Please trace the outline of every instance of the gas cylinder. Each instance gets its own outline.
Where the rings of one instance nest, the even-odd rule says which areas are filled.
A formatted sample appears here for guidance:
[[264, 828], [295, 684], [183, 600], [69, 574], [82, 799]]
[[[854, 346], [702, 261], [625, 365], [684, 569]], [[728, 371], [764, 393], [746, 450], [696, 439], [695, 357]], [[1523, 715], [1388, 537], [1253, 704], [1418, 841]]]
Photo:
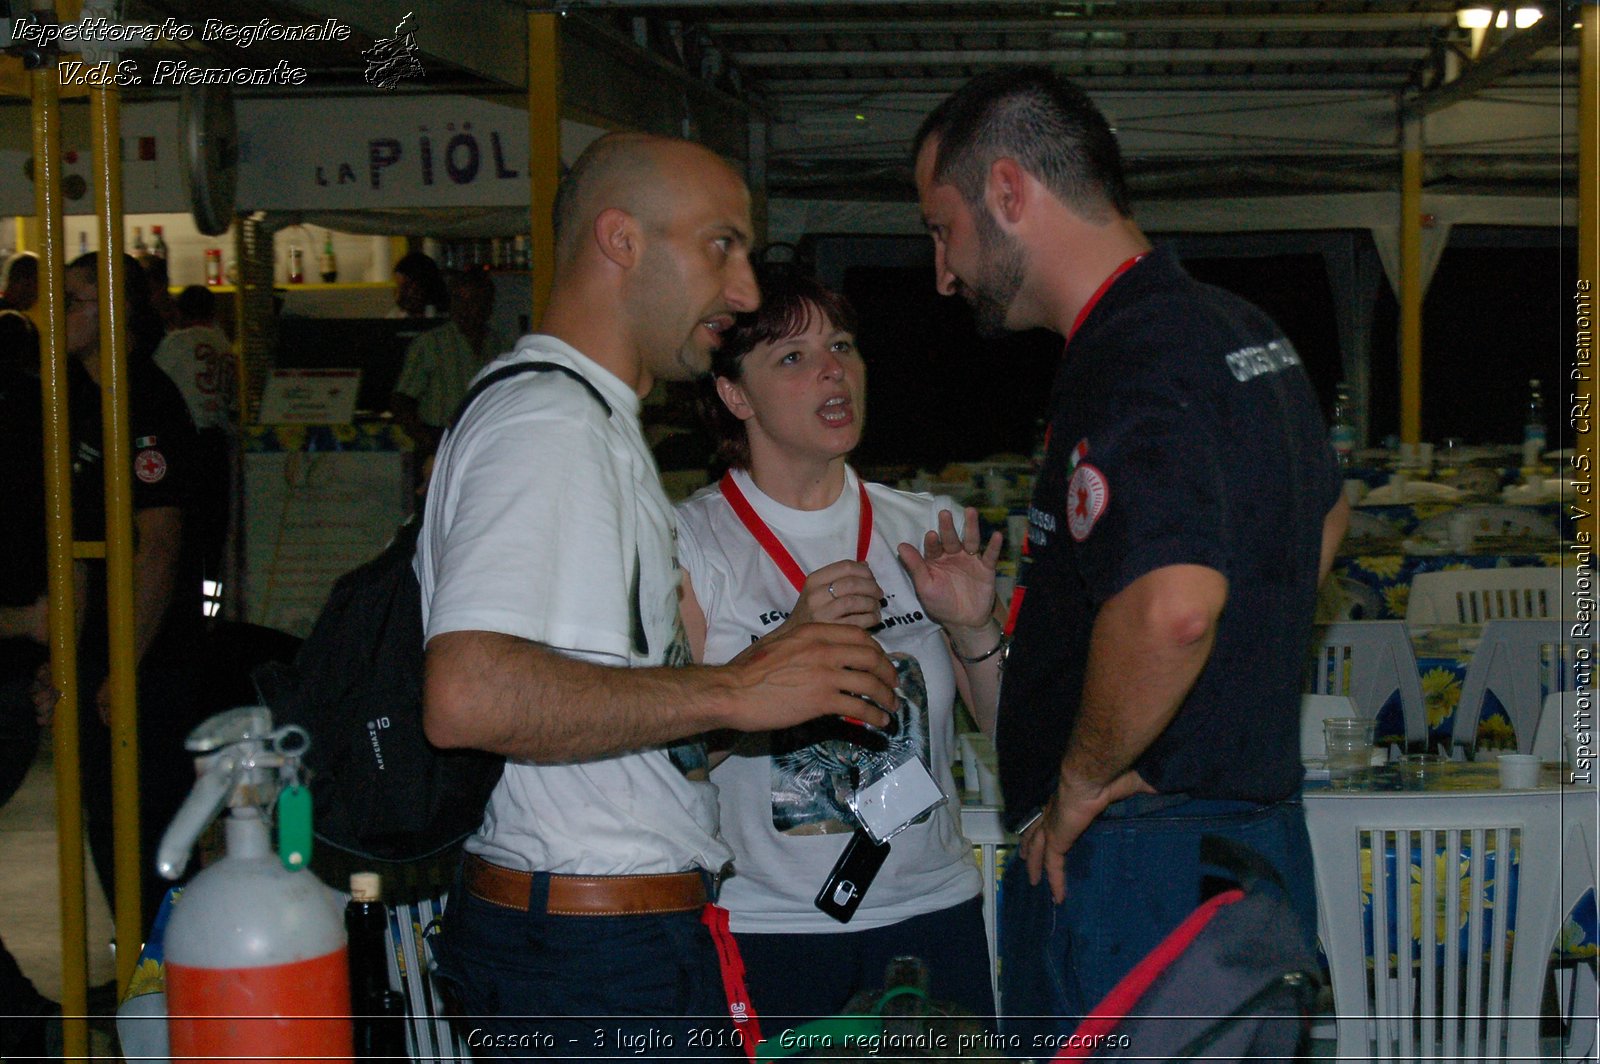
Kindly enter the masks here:
[[289, 729], [271, 730], [269, 713], [261, 706], [214, 717], [191, 736], [188, 748], [206, 753], [197, 785], [167, 831], [158, 854], [158, 866], [170, 879], [179, 876], [195, 839], [225, 802], [230, 808], [225, 824], [226, 855], [196, 876], [176, 899], [166, 931], [165, 962], [171, 1060], [202, 1060], [246, 1056], [256, 1060], [351, 1061], [353, 1045], [346, 940], [340, 899], [305, 868], [307, 853], [284, 853], [285, 824], [276, 851], [266, 811], [279, 791], [279, 773], [297, 781], [298, 757], [284, 754], [282, 740]]

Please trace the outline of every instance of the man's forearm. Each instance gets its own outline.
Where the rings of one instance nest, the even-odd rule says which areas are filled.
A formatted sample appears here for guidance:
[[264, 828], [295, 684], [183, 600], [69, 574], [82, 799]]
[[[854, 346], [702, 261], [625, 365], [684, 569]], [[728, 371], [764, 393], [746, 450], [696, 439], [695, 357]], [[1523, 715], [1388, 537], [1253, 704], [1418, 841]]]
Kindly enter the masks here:
[[1318, 581], [1319, 586], [1326, 580], [1331, 570], [1339, 547], [1347, 531], [1351, 512], [1348, 500], [1342, 494], [1324, 518], [1320, 551]]
[[133, 562], [134, 590], [134, 636], [136, 660], [142, 660], [161, 628], [171, 605], [180, 561], [183, 529], [181, 511], [174, 506], [138, 511], [134, 516], [137, 537]]
[[644, 668], [611, 667], [573, 659], [517, 637], [478, 631], [444, 633], [428, 642], [424, 721], [429, 739], [438, 746], [481, 749], [536, 762], [586, 761], [659, 746], [715, 729], [757, 730], [784, 726], [829, 713], [856, 716], [876, 725], [887, 724], [889, 717], [858, 699], [861, 694], [888, 705], [893, 699], [894, 668], [868, 635], [847, 626], [814, 624], [750, 647], [730, 664], [718, 667]]
[[473, 747], [540, 762], [579, 761], [657, 746], [716, 726], [702, 716], [715, 695], [708, 670], [668, 677], [685, 669], [608, 667], [570, 658], [516, 637], [486, 633], [445, 633], [429, 643], [425, 704], [429, 736], [438, 745]]

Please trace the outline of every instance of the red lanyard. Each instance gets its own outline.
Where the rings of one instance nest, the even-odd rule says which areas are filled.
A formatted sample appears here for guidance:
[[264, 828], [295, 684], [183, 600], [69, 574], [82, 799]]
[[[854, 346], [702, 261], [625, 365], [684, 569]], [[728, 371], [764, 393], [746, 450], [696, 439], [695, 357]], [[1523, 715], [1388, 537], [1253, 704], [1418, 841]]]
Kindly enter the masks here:
[[750, 1001], [745, 981], [746, 969], [735, 937], [730, 931], [729, 911], [711, 903], [706, 903], [702, 913], [702, 922], [710, 931], [718, 953], [730, 1019], [739, 1035], [739, 1041], [747, 1057], [753, 1064], [758, 1058], [763, 1038], [756, 1009]]
[[1100, 285], [1074, 319], [1066, 339], [1068, 343], [1089, 314], [1105, 293], [1120, 276], [1149, 254], [1145, 252], [1131, 257], [1120, 264]]
[[[798, 592], [803, 589], [806, 574], [772, 531], [756, 512], [729, 471], [719, 482], [722, 493], [741, 521]], [[864, 563], [870, 546], [873, 519], [871, 505], [864, 483], [858, 478], [860, 510], [856, 560]]]

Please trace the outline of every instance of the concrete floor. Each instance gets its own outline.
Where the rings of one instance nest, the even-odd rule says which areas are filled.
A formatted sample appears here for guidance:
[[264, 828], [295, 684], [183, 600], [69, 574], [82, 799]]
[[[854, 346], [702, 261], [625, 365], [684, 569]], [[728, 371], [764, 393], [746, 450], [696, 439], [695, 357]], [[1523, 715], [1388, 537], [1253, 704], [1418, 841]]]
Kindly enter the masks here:
[[[40, 993], [59, 1002], [62, 992], [59, 885], [54, 774], [52, 752], [46, 734], [32, 768], [20, 789], [0, 811], [0, 923], [0, 937]], [[93, 873], [88, 873], [88, 981], [91, 986], [113, 979], [112, 922], [109, 907]], [[91, 1030], [91, 1051], [96, 1059], [113, 1059], [111, 1038], [102, 1029]], [[85, 869], [90, 867], [86, 850]]]

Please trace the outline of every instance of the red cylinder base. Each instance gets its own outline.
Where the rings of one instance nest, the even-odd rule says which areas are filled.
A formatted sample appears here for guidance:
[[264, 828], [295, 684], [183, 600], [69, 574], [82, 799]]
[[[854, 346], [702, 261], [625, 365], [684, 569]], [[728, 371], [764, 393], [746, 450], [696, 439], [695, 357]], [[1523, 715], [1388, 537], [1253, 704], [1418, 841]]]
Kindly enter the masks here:
[[170, 1053], [172, 1061], [216, 1059], [246, 1055], [262, 1063], [311, 1058], [332, 1062], [349, 1062], [353, 1055], [353, 1028], [349, 1015], [335, 1015], [349, 1003], [348, 968], [344, 949], [304, 961], [250, 968], [197, 968], [167, 962], [166, 969]]

